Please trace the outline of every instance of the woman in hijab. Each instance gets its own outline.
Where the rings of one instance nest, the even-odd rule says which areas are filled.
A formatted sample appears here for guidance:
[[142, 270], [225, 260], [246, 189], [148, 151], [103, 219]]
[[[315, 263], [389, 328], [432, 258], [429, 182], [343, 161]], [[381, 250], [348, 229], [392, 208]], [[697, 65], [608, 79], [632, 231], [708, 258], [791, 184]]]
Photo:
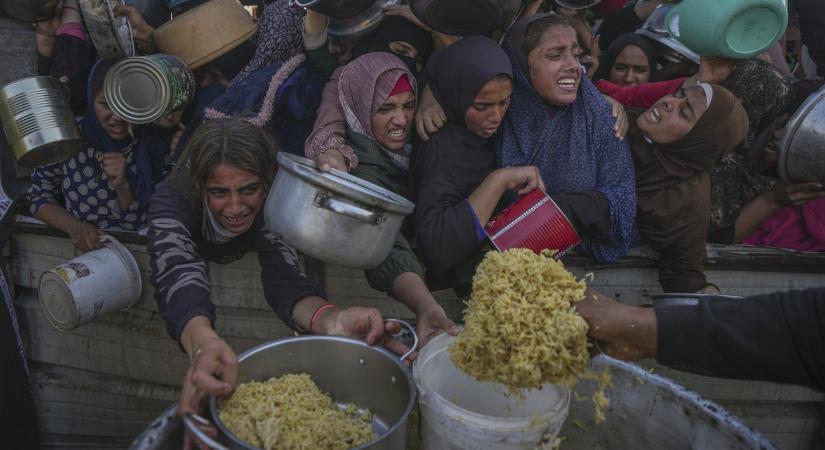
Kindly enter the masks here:
[[647, 37], [634, 33], [625, 33], [615, 40], [610, 46], [607, 52], [601, 57], [598, 69], [593, 80], [606, 80], [618, 86], [636, 86], [648, 82], [655, 74], [657, 67], [657, 54], [654, 45]]
[[538, 167], [548, 192], [572, 222], [582, 239], [579, 250], [603, 262], [614, 261], [626, 254], [632, 244], [636, 206], [635, 199], [633, 162], [626, 141], [616, 139], [613, 133], [613, 119], [610, 105], [583, 73], [578, 58], [580, 54], [575, 31], [566, 19], [554, 14], [539, 14], [517, 21], [505, 42], [505, 49], [513, 66], [514, 84], [510, 109], [498, 133], [497, 150], [499, 167], [534, 165]]
[[659, 280], [664, 292], [718, 292], [718, 288], [708, 283], [703, 272], [710, 208], [710, 171], [720, 155], [733, 149], [744, 138], [748, 128], [748, 118], [742, 106], [732, 93], [717, 85], [700, 83], [662, 98], [651, 108], [639, 115], [629, 135], [636, 169], [638, 204], [637, 221], [642, 241], [659, 252]]
[[[79, 125], [86, 148], [64, 162], [36, 168], [31, 177], [31, 185], [27, 194], [31, 212], [33, 216], [68, 234], [76, 247], [83, 252], [100, 247], [99, 237], [100, 230], [113, 229], [137, 231], [145, 226], [147, 209], [155, 184], [166, 175], [165, 162], [171, 134], [148, 127], [134, 128], [108, 108], [102, 85], [111, 63], [100, 61], [92, 69], [88, 79], [87, 111]], [[57, 203], [60, 196], [65, 200], [65, 207]]]
[[496, 156], [493, 138], [508, 108], [512, 89], [512, 69], [506, 54], [496, 42], [486, 37], [467, 37], [433, 55], [427, 64], [426, 73], [433, 94], [448, 116], [448, 123], [414, 152], [414, 170], [413, 181], [417, 194], [415, 215], [418, 250], [427, 268], [427, 283], [432, 289], [455, 288], [460, 295], [468, 293], [476, 266], [483, 256], [484, 226], [492, 216], [503, 195], [510, 190], [524, 195], [537, 187], [544, 189], [537, 167], [514, 167], [496, 170]]
[[[360, 162], [353, 175], [408, 198], [408, 178], [410, 158], [410, 138], [416, 103], [415, 79], [405, 64], [392, 54], [376, 51], [357, 58], [343, 68], [339, 84], [339, 99], [346, 118], [348, 145], [352, 147]], [[423, 280], [424, 271], [406, 239], [399, 233], [388, 257], [378, 266], [366, 271], [367, 280], [372, 287], [393, 296], [416, 313], [418, 333], [425, 341], [440, 332], [458, 333], [456, 327], [430, 293]]]

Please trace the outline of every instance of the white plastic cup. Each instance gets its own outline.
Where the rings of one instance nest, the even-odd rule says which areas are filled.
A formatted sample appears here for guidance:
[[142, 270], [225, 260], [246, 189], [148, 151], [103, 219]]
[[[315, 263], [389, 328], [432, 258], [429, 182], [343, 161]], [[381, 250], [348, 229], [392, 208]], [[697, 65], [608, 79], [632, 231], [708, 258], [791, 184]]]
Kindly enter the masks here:
[[454, 341], [454, 337], [442, 334], [429, 342], [419, 353], [413, 367], [413, 375], [419, 390], [419, 400], [421, 415], [421, 450], [529, 450], [551, 448], [569, 412], [570, 392], [566, 387], [549, 384], [545, 385], [539, 390], [528, 390], [524, 401], [508, 394], [505, 387], [498, 384], [478, 381], [457, 368], [449, 358], [448, 346]]
[[46, 315], [54, 326], [62, 331], [71, 331], [103, 315], [130, 307], [139, 301], [142, 289], [140, 270], [134, 258], [125, 246], [110, 236], [104, 236], [100, 237], [103, 244], [102, 248], [85, 253], [42, 274], [39, 281], [39, 299]]

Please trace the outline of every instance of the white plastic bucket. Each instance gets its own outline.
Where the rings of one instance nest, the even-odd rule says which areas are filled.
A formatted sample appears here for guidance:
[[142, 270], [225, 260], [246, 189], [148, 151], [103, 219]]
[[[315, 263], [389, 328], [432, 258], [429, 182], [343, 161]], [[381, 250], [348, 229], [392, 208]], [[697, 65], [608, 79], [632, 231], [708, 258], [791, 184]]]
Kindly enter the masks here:
[[140, 270], [135, 260], [127, 248], [111, 236], [101, 236], [102, 248], [81, 255], [42, 274], [39, 283], [39, 298], [46, 315], [55, 327], [63, 331], [70, 331], [103, 315], [130, 307], [140, 299], [142, 288]]
[[506, 450], [551, 448], [568, 414], [570, 402], [570, 391], [565, 387], [548, 384], [537, 390], [527, 391], [524, 401], [507, 394], [506, 389], [501, 385], [476, 380], [456, 367], [449, 359], [448, 346], [454, 341], [454, 337], [443, 334], [430, 341], [420, 352], [414, 363], [413, 374], [418, 387], [421, 416], [421, 449], [426, 450]]

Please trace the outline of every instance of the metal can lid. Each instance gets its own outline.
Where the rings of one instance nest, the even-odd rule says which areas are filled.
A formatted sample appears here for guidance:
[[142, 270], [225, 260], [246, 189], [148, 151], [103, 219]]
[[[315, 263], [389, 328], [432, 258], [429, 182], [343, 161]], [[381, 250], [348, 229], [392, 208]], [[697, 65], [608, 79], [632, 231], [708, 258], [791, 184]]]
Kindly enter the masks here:
[[128, 122], [136, 124], [143, 124], [152, 122], [162, 117], [167, 113], [171, 96], [171, 88], [169, 78], [162, 68], [155, 64], [150, 57], [133, 57], [125, 59], [118, 63], [107, 73], [104, 84], [104, 92], [108, 105], [115, 113]]

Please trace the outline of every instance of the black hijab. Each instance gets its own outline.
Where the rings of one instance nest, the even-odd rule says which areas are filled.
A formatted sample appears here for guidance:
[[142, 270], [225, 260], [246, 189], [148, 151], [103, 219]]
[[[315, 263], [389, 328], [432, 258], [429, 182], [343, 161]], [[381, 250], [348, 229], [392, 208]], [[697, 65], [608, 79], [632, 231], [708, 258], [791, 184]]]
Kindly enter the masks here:
[[[404, 18], [396, 16], [385, 16], [381, 23], [373, 30], [359, 39], [352, 51], [353, 60], [364, 54], [372, 52], [390, 52], [401, 59], [414, 75], [418, 77], [417, 60], [425, 63], [432, 53], [434, 48], [434, 41], [430, 33]], [[417, 50], [417, 58], [413, 58], [390, 51], [389, 44], [395, 41], [403, 41], [408, 43]]]
[[594, 81], [602, 79], [609, 80], [610, 71], [620, 53], [629, 45], [633, 45], [639, 47], [646, 55], [649, 63], [650, 79], [652, 80], [656, 73], [658, 60], [656, 49], [653, 42], [645, 36], [634, 33], [626, 33], [621, 35], [611, 44], [606, 53], [601, 56], [599, 63], [599, 67], [593, 79]]
[[481, 246], [476, 231], [466, 225], [474, 223], [473, 212], [465, 200], [496, 167], [496, 157], [492, 139], [485, 139], [470, 131], [465, 124], [464, 115], [487, 82], [502, 74], [512, 76], [511, 64], [505, 52], [495, 41], [485, 37], [466, 37], [433, 55], [426, 67], [426, 75], [433, 93], [449, 118], [447, 125], [434, 134], [423, 146], [415, 149], [413, 156], [412, 171], [413, 192], [417, 193], [415, 214], [419, 251], [427, 265], [427, 282], [434, 289], [457, 287], [457, 292], [464, 293], [482, 256]]
[[500, 75], [508, 75], [512, 80], [512, 68], [505, 52], [495, 41], [485, 37], [466, 37], [433, 55], [426, 67], [426, 75], [433, 94], [444, 110], [449, 122], [464, 125], [464, 117], [467, 110], [472, 104], [475, 98], [487, 82]]

